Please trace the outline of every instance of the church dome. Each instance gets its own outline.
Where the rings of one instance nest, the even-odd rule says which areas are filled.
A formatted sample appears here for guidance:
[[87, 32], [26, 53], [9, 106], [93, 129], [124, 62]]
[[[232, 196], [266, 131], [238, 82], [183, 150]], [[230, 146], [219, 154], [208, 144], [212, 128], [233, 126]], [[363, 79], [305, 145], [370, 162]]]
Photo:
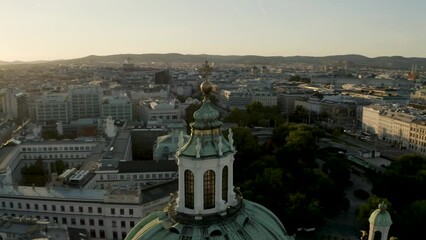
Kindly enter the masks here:
[[194, 128], [199, 129], [207, 129], [215, 127], [218, 127], [223, 124], [221, 122], [217, 120], [219, 116], [219, 111], [214, 108], [211, 104], [210, 100], [206, 98], [203, 102], [202, 106], [198, 110], [194, 112], [193, 116], [195, 120], [195, 121], [192, 125]]
[[389, 213], [386, 209], [386, 204], [382, 203], [378, 205], [378, 207], [370, 216], [369, 220], [370, 224], [381, 227], [389, 227], [393, 224], [392, 223], [391, 217]]
[[194, 240], [203, 239], [208, 239], [223, 240], [227, 239], [240, 240], [244, 239], [255, 240], [261, 239], [266, 240], [292, 240], [295, 238], [287, 235], [284, 227], [276, 216], [270, 211], [264, 207], [256, 203], [243, 199], [238, 209], [229, 209], [227, 215], [223, 217], [219, 215], [209, 217], [205, 217], [201, 220], [176, 221], [167, 210], [152, 213], [136, 225], [127, 236], [125, 240], [144, 240], [163, 239], [161, 240], [188, 239]]

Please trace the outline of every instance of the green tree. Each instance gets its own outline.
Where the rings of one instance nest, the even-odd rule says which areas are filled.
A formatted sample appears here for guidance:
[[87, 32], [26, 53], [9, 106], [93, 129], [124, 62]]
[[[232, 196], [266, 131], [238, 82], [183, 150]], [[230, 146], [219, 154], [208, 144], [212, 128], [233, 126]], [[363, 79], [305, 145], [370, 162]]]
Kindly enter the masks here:
[[399, 230], [397, 235], [403, 239], [409, 239], [413, 237], [411, 236], [416, 236], [416, 239], [426, 239], [425, 223], [426, 215], [426, 200], [419, 200], [421, 201], [416, 201], [410, 204], [403, 212], [399, 218], [397, 224], [399, 225], [398, 228]]
[[46, 183], [48, 179], [48, 174], [46, 170], [43, 162], [42, 159], [37, 159], [35, 163], [33, 165], [26, 167], [26, 166], [21, 169], [22, 178], [21, 183], [23, 185], [30, 186], [34, 184], [36, 186], [45, 186]]
[[400, 157], [393, 161], [386, 171], [380, 176], [376, 176], [372, 178], [373, 186], [373, 192], [380, 196], [383, 196], [389, 199], [393, 204], [396, 209], [400, 210], [414, 201], [426, 199], [426, 191], [414, 191], [411, 189], [426, 189], [426, 159], [422, 156], [414, 154], [408, 154]]
[[42, 134], [42, 138], [45, 139], [58, 139], [58, 133], [56, 129], [43, 129]]
[[58, 175], [62, 174], [65, 170], [66, 169], [66, 165], [63, 160], [57, 160], [54, 162], [55, 172], [59, 174]]
[[371, 214], [374, 210], [378, 209], [378, 205], [383, 202], [387, 205], [387, 210], [390, 211], [391, 207], [391, 205], [389, 201], [385, 198], [381, 198], [375, 195], [372, 195], [367, 201], [365, 204], [359, 206], [356, 213], [356, 217], [358, 221], [362, 224], [362, 229], [368, 229], [369, 225], [369, 224], [368, 220]]
[[278, 152], [282, 155], [277, 159], [283, 160], [289, 163], [292, 162], [291, 164], [293, 167], [298, 165], [302, 167], [311, 167], [315, 166], [316, 141], [311, 131], [303, 130], [305, 129], [298, 129], [291, 131], [286, 138], [286, 143], [284, 147], [284, 152]]
[[238, 108], [233, 108], [235, 109], [232, 109], [229, 115], [225, 117], [224, 121], [231, 122], [238, 124], [238, 126], [243, 127], [249, 126], [249, 119], [248, 114], [244, 111], [239, 110]]
[[295, 109], [292, 115], [289, 116], [291, 121], [291, 122], [302, 123], [309, 123], [310, 118], [310, 114], [307, 109], [302, 106], [298, 105]]
[[251, 178], [250, 171], [250, 165], [257, 160], [260, 156], [260, 147], [258, 143], [256, 138], [251, 134], [251, 130], [248, 128], [238, 127], [233, 129], [233, 133], [234, 145], [236, 148], [237, 152], [235, 155], [234, 169], [238, 169], [234, 175], [236, 183], [243, 183], [247, 179]]
[[308, 198], [305, 194], [298, 192], [289, 195], [289, 199], [288, 203], [286, 207], [286, 215], [287, 219], [286, 226], [289, 230], [294, 231], [298, 228], [302, 227], [304, 228], [317, 227], [322, 223], [323, 219], [321, 215], [320, 206], [318, 201]]

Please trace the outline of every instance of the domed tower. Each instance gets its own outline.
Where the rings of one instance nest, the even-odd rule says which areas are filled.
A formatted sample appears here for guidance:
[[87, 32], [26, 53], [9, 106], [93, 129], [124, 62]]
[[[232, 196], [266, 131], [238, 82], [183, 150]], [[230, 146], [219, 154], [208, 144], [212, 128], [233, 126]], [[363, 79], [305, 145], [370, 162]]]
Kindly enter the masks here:
[[208, 78], [213, 67], [206, 62], [202, 68], [205, 80], [200, 87], [204, 96], [203, 105], [193, 114], [195, 122], [191, 123], [191, 135], [187, 142], [182, 144], [176, 153], [176, 160], [178, 165], [179, 177], [178, 193], [173, 195], [167, 207], [163, 210], [151, 214], [139, 222], [127, 235], [126, 240], [157, 239], [252, 239], [278, 240], [295, 239], [287, 234], [284, 227], [276, 216], [263, 206], [244, 199], [238, 189], [234, 189], [233, 182], [233, 167], [234, 155], [236, 151], [233, 145], [233, 132], [229, 129], [227, 140], [222, 134], [221, 128], [222, 124], [218, 119], [220, 114], [212, 105], [209, 99], [209, 95], [212, 90], [212, 85]]
[[371, 214], [369, 219], [370, 225], [369, 236], [368, 240], [387, 240], [388, 238], [388, 234], [392, 221], [389, 212], [386, 210], [387, 208], [386, 204], [382, 202], [378, 205], [378, 209], [377, 209]]

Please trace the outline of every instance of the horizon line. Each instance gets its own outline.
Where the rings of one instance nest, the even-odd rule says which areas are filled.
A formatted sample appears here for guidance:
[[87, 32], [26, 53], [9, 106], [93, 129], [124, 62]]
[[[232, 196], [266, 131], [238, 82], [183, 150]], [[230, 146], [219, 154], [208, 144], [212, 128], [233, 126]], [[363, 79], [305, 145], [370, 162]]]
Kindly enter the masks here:
[[58, 61], [65, 61], [83, 58], [90, 57], [104, 57], [118, 55], [169, 55], [174, 54], [186, 56], [191, 56], [191, 55], [195, 56], [206, 55], [212, 56], [231, 57], [248, 57], [246, 56], [263, 57], [267, 58], [270, 57], [281, 57], [285, 58], [294, 57], [308, 57], [319, 58], [323, 57], [346, 56], [360, 56], [368, 58], [393, 57], [400, 57], [408, 59], [413, 58], [426, 58], [426, 57], [411, 56], [393, 55], [368, 56], [366, 55], [353, 53], [341, 54], [319, 55], [290, 55], [286, 56], [282, 55], [269, 55], [247, 54], [219, 54], [199, 53], [193, 54], [195, 53], [184, 53], [171, 52], [167, 53], [124, 53], [102, 54], [98, 55], [94, 54], [90, 54], [85, 56], [80, 57], [66, 58], [51, 59], [27, 60], [4, 60], [0, 59], [0, 62], [4, 64], [11, 63], [9, 64], [42, 63]]

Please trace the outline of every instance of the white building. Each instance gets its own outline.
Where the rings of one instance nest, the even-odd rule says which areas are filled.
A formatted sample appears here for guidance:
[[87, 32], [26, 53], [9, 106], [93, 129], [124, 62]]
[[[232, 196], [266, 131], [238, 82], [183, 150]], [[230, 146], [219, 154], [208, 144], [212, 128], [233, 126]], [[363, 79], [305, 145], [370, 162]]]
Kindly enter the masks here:
[[405, 147], [423, 154], [426, 154], [426, 140], [425, 135], [426, 131], [426, 120], [421, 112], [407, 109], [408, 108], [401, 108], [376, 105], [372, 105], [363, 108], [362, 128], [365, 132], [376, 134], [378, 138], [399, 146], [401, 147]]
[[140, 107], [141, 117], [145, 124], [149, 122], [150, 121], [165, 120], [180, 119], [182, 118], [181, 111], [179, 107], [179, 103], [177, 100], [173, 100], [169, 102], [161, 101], [140, 101]]
[[36, 100], [35, 106], [36, 116], [36, 120], [40, 122], [52, 121], [66, 123], [70, 120], [69, 113], [69, 105], [67, 97], [65, 94], [56, 93], [44, 94], [40, 99]]
[[263, 106], [268, 107], [276, 106], [278, 102], [277, 94], [271, 91], [265, 91], [255, 90], [253, 91], [252, 92], [252, 102], [256, 101], [262, 104]]
[[74, 120], [84, 118], [99, 118], [101, 113], [100, 106], [102, 99], [102, 92], [100, 87], [96, 86], [83, 86], [79, 85], [77, 86], [71, 86], [69, 90], [69, 94], [71, 119]]
[[223, 89], [218, 91], [215, 95], [218, 101], [217, 104], [222, 108], [231, 110], [235, 108], [242, 110], [245, 110], [247, 105], [255, 101], [260, 102], [263, 106], [267, 106], [269, 107], [277, 105], [278, 101], [278, 97], [274, 92], [266, 90], [257, 90], [253, 89], [253, 90], [244, 89], [224, 90]]
[[177, 167], [175, 161], [124, 161], [102, 160], [97, 170], [95, 170], [96, 175], [95, 176], [96, 185], [98, 189], [107, 189], [111, 185], [125, 185], [138, 186], [144, 189], [148, 187], [176, 179], [177, 175]]
[[0, 210], [2, 215], [10, 217], [20, 217], [42, 219], [52, 222], [66, 225], [72, 227], [85, 229], [90, 233], [91, 239], [124, 239], [128, 231], [143, 217], [152, 212], [162, 208], [167, 202], [169, 198], [169, 191], [176, 190], [176, 183], [170, 184], [161, 188], [149, 189], [141, 192], [140, 188], [129, 189], [88, 190], [75, 188], [55, 188], [2, 186], [0, 189]]
[[132, 120], [132, 104], [130, 100], [127, 96], [121, 95], [122, 96], [109, 97], [105, 98], [101, 104], [102, 116], [103, 119], [108, 118], [108, 116], [110, 116], [115, 120]]

